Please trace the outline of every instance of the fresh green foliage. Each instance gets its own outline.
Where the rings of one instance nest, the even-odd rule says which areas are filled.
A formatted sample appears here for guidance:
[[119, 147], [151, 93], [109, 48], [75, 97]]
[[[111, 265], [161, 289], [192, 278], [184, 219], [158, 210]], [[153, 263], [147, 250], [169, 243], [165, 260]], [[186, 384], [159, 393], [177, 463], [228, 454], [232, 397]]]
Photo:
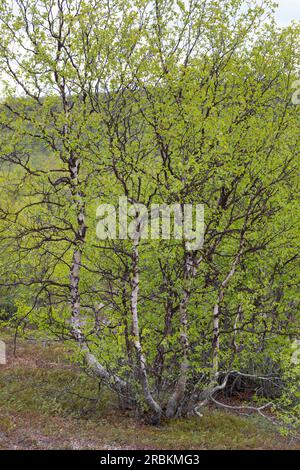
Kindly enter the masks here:
[[[20, 1], [15, 8], [1, 0], [0, 25], [3, 42], [0, 48], [0, 65], [6, 85], [6, 95], [1, 104], [1, 207], [1, 286], [13, 289], [16, 308], [10, 320], [18, 332], [28, 325], [66, 342], [77, 361], [117, 392], [124, 405], [143, 413], [151, 410], [151, 422], [158, 423], [163, 415], [174, 418], [199, 413], [199, 405], [215, 400], [215, 393], [221, 388], [234, 393], [237, 385], [285, 410], [289, 426], [299, 408], [299, 366], [292, 361], [293, 343], [299, 332], [299, 141], [299, 106], [292, 105], [293, 85], [299, 65], [299, 26], [279, 30], [273, 19], [273, 2], [224, 1], [117, 0], [112, 7], [99, 1]], [[190, 253], [185, 243], [178, 240], [141, 240], [135, 245], [132, 240], [98, 240], [96, 234], [96, 209], [99, 204], [118, 204], [119, 197], [125, 195], [131, 203], [203, 204], [205, 211], [204, 247]]]

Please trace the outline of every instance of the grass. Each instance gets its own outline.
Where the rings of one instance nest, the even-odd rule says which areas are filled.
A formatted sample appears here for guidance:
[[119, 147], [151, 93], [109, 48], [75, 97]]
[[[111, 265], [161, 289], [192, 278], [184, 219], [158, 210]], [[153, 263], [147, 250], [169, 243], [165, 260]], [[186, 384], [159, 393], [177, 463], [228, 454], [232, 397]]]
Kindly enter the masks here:
[[159, 427], [151, 427], [137, 420], [133, 416], [118, 409], [116, 401], [105, 388], [99, 388], [98, 382], [87, 376], [77, 367], [67, 361], [64, 348], [61, 344], [45, 344], [41, 342], [21, 340], [15, 358], [12, 353], [12, 340], [8, 339], [8, 364], [0, 367], [0, 449], [190, 449], [274, 449], [299, 448], [299, 444], [287, 440], [279, 435], [270, 423], [255, 415], [247, 417], [212, 408], [206, 410], [202, 418], [183, 419], [166, 422]]

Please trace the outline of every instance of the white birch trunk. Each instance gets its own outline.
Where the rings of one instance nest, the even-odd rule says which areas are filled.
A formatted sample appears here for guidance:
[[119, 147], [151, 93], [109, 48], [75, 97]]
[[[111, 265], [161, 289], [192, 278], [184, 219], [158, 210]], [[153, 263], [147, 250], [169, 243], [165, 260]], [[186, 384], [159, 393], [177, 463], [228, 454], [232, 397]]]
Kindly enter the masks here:
[[187, 252], [185, 256], [184, 277], [184, 286], [183, 295], [179, 305], [180, 321], [180, 341], [182, 349], [182, 358], [179, 373], [179, 377], [175, 387], [175, 389], [167, 405], [166, 416], [170, 418], [176, 416], [179, 408], [184, 398], [187, 384], [189, 364], [188, 359], [189, 346], [188, 333], [188, 305], [191, 293], [190, 290], [190, 286], [191, 280], [195, 277], [200, 261], [195, 262], [191, 253]]
[[225, 291], [231, 279], [235, 273], [237, 267], [239, 263], [241, 257], [244, 244], [244, 239], [242, 234], [240, 243], [239, 250], [232, 264], [231, 269], [228, 274], [224, 281], [222, 282], [217, 301], [214, 306], [213, 313], [213, 342], [212, 347], [213, 351], [212, 366], [213, 378], [217, 380], [219, 373], [219, 367], [220, 345], [220, 305], [223, 300], [225, 293]]
[[111, 373], [103, 366], [99, 362], [94, 355], [90, 353], [82, 328], [82, 324], [80, 308], [80, 292], [79, 288], [82, 257], [85, 241], [87, 227], [85, 221], [85, 210], [84, 197], [81, 192], [78, 181], [79, 173], [79, 161], [71, 155], [69, 162], [69, 169], [71, 177], [71, 189], [74, 202], [76, 205], [76, 212], [77, 224], [74, 243], [74, 248], [70, 272], [70, 286], [71, 308], [71, 324], [74, 337], [80, 346], [81, 351], [88, 367], [95, 377], [103, 380], [115, 389], [121, 396], [124, 395], [128, 401], [129, 388], [127, 383], [117, 376]]
[[162, 411], [160, 406], [153, 397], [149, 387], [148, 376], [146, 368], [146, 363], [141, 344], [140, 339], [139, 325], [138, 308], [139, 282], [139, 236], [133, 241], [132, 262], [132, 271], [131, 294], [131, 308], [132, 318], [133, 342], [136, 353], [139, 374], [144, 396], [145, 400], [153, 414], [153, 421], [156, 425], [160, 420]]

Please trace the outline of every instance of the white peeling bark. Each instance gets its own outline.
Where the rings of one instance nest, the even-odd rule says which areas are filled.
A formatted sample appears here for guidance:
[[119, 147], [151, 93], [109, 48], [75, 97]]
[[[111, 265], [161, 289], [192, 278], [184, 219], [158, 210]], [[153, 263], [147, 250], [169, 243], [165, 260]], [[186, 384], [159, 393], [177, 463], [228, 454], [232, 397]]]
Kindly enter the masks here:
[[180, 329], [181, 327], [180, 336], [180, 341], [182, 348], [182, 358], [180, 366], [179, 377], [175, 387], [175, 390], [168, 403], [166, 412], [166, 416], [170, 418], [175, 416], [177, 412], [178, 408], [184, 397], [188, 375], [188, 352], [189, 346], [187, 326], [187, 307], [190, 294], [186, 288], [184, 291], [183, 298], [180, 303]]
[[136, 353], [140, 379], [145, 400], [153, 414], [154, 421], [158, 423], [160, 420], [162, 411], [160, 406], [153, 397], [149, 385], [145, 358], [142, 349], [140, 338], [139, 325], [138, 306], [139, 284], [139, 237], [138, 237], [133, 241], [132, 258], [132, 270], [131, 293], [131, 308], [132, 320], [133, 342]]
[[83, 195], [81, 193], [78, 180], [79, 174], [79, 161], [72, 153], [69, 162], [69, 170], [71, 178], [71, 188], [72, 196], [76, 209], [76, 225], [73, 254], [70, 272], [70, 286], [71, 308], [71, 323], [75, 339], [81, 344], [84, 339], [82, 334], [80, 314], [80, 294], [79, 290], [80, 276], [80, 272], [82, 260], [82, 254], [85, 242], [86, 230], [87, 228], [85, 222], [85, 207]]
[[219, 363], [220, 341], [220, 329], [219, 310], [220, 304], [222, 300], [224, 294], [223, 290], [218, 296], [218, 300], [214, 306], [213, 313], [213, 360], [212, 358], [213, 364], [213, 373], [214, 377], [218, 377], [219, 367]]
[[220, 345], [220, 305], [223, 300], [225, 293], [225, 291], [231, 279], [235, 273], [241, 257], [244, 244], [244, 239], [242, 234], [240, 243], [239, 250], [233, 262], [230, 270], [227, 276], [223, 282], [222, 282], [217, 301], [214, 306], [213, 313], [213, 340], [212, 347], [213, 351], [212, 366], [213, 377], [217, 379], [219, 372], [219, 367]]
[[85, 208], [84, 197], [80, 190], [80, 185], [78, 181], [79, 175], [79, 170], [80, 162], [72, 154], [69, 163], [69, 168], [71, 179], [71, 188], [73, 200], [76, 208], [76, 216], [77, 220], [74, 243], [74, 247], [70, 273], [70, 286], [71, 308], [71, 323], [73, 335], [79, 345], [87, 366], [97, 378], [102, 379], [116, 390], [120, 395], [124, 395], [128, 399], [129, 388], [127, 383], [117, 376], [109, 372], [96, 358], [90, 351], [83, 332], [80, 308], [80, 292], [79, 288], [80, 278], [80, 273], [82, 262], [82, 256], [86, 238], [87, 227], [85, 221]]
[[237, 333], [238, 335], [238, 324], [240, 320], [242, 309], [241, 305], [239, 305], [238, 308], [238, 310], [234, 323], [233, 339], [232, 343], [235, 355], [237, 352], [238, 354]]
[[188, 359], [189, 346], [188, 331], [188, 305], [191, 293], [190, 288], [191, 280], [195, 277], [200, 261], [196, 261], [194, 255], [190, 252], [186, 252], [184, 270], [184, 284], [183, 295], [179, 305], [180, 321], [180, 339], [182, 355], [182, 359], [180, 364], [179, 377], [175, 387], [175, 389], [167, 405], [166, 416], [170, 418], [176, 416], [179, 408], [184, 398], [187, 384], [189, 364]]
[[91, 354], [86, 343], [81, 344], [81, 349], [84, 354], [84, 358], [86, 363], [88, 367], [91, 371], [94, 376], [105, 381], [108, 384], [118, 393], [120, 398], [124, 397], [128, 402], [128, 398], [129, 399], [134, 397], [130, 397], [130, 390], [128, 384], [123, 380], [116, 375], [108, 372], [106, 368], [102, 366], [98, 360], [97, 360], [93, 354]]

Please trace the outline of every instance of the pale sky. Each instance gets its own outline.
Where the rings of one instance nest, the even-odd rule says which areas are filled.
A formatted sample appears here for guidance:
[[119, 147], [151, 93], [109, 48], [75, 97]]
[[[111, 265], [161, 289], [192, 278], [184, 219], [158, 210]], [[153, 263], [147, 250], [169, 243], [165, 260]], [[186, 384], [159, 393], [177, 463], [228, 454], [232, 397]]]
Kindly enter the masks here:
[[291, 20], [299, 20], [300, 22], [300, 0], [277, 0], [277, 3], [279, 3], [279, 9], [276, 15], [278, 23], [283, 26], [289, 24]]

